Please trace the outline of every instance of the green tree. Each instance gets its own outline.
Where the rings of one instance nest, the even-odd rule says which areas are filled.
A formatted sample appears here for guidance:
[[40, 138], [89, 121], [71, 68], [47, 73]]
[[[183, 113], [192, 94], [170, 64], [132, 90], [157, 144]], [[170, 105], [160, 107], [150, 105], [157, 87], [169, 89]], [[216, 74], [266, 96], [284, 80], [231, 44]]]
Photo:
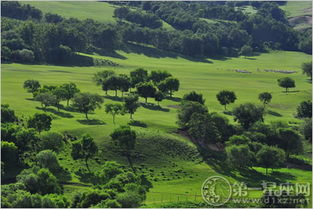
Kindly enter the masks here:
[[46, 114], [35, 113], [34, 116], [29, 119], [27, 123], [28, 123], [28, 128], [33, 128], [39, 132], [40, 133], [42, 131], [46, 131], [50, 130], [51, 127], [52, 117]]
[[225, 111], [226, 109], [226, 105], [232, 103], [234, 103], [237, 98], [234, 92], [232, 91], [222, 90], [224, 91], [220, 91], [216, 96], [221, 105], [224, 105]]
[[61, 105], [60, 104], [61, 101], [67, 100], [67, 91], [64, 89], [66, 88], [64, 88], [60, 86], [61, 87], [56, 87], [53, 91], [52, 89], [52, 94], [55, 95], [56, 99], [56, 104], [55, 104], [58, 109], [59, 112], [59, 110]]
[[137, 91], [137, 92], [141, 97], [145, 98], [145, 102], [147, 103], [147, 98], [150, 97], [154, 97], [155, 93], [156, 93], [156, 89], [153, 84], [154, 83], [148, 82], [142, 82], [136, 85]]
[[139, 68], [135, 70], [130, 72], [131, 85], [133, 88], [136, 87], [137, 84], [143, 82], [147, 82], [148, 80], [148, 71], [142, 68]]
[[252, 166], [253, 158], [253, 154], [250, 150], [248, 145], [232, 145], [226, 147], [227, 158], [231, 165], [235, 167], [240, 169], [244, 169]]
[[65, 93], [65, 98], [67, 101], [67, 106], [69, 106], [69, 101], [73, 98], [75, 94], [80, 92], [81, 91], [77, 88], [76, 84], [72, 83], [67, 83], [69, 84], [65, 84], [61, 85], [61, 89], [62, 88], [65, 90], [66, 94]]
[[74, 96], [72, 106], [80, 112], [85, 113], [85, 116], [88, 121], [88, 114], [90, 111], [94, 111], [97, 108], [101, 108], [101, 104], [103, 103], [103, 99], [100, 95], [96, 94], [86, 93], [76, 93]]
[[97, 86], [102, 85], [105, 80], [111, 76], [115, 75], [115, 72], [111, 70], [105, 70], [98, 72], [95, 74], [94, 73], [93, 80], [96, 84]]
[[133, 119], [133, 115], [136, 111], [137, 109], [140, 105], [138, 101], [139, 100], [138, 95], [132, 94], [128, 95], [125, 99], [124, 97], [124, 110], [128, 113], [130, 114], [130, 119]]
[[26, 88], [28, 92], [33, 93], [38, 90], [41, 86], [39, 82], [40, 81], [34, 80], [27, 80], [23, 83], [25, 84], [23, 86], [25, 90]]
[[239, 54], [242, 56], [246, 56], [244, 57], [251, 56], [253, 54], [253, 50], [251, 46], [247, 45], [244, 45], [240, 50]]
[[149, 79], [155, 83], [156, 84], [164, 80], [169, 77], [171, 77], [171, 74], [166, 71], [151, 71], [150, 76], [149, 74]]
[[262, 103], [263, 101], [264, 108], [266, 104], [269, 104], [272, 98], [272, 95], [271, 94], [267, 92], [264, 92], [262, 93], [259, 94], [259, 99]]
[[17, 121], [18, 120], [16, 116], [15, 117], [15, 113], [14, 110], [10, 109], [9, 106], [10, 105], [5, 104], [1, 104], [1, 123], [12, 123]]
[[57, 103], [57, 97], [51, 93], [49, 92], [45, 93], [40, 93], [36, 95], [34, 99], [37, 101], [41, 102], [41, 105], [44, 109], [45, 111], [48, 106], [55, 106]]
[[103, 81], [102, 85], [102, 89], [107, 92], [107, 90], [113, 90], [115, 91], [115, 95], [117, 98], [117, 92], [120, 88], [120, 77], [116, 75], [113, 75], [107, 78], [107, 79]]
[[306, 140], [308, 140], [311, 144], [312, 142], [312, 120], [308, 118], [305, 118], [302, 125], [301, 126], [301, 131]]
[[178, 91], [179, 87], [180, 84], [178, 79], [170, 77], [167, 78], [159, 83], [158, 86], [158, 87], [162, 92], [167, 94], [168, 92], [170, 95], [171, 98], [172, 96], [174, 91]]
[[281, 149], [278, 148], [265, 145], [262, 146], [262, 147], [256, 155], [257, 163], [261, 166], [266, 168], [266, 176], [268, 173], [268, 168], [277, 168], [281, 166], [285, 161], [285, 152]]
[[57, 132], [48, 132], [41, 135], [40, 138], [41, 139], [39, 145], [41, 150], [44, 150], [49, 149], [57, 152], [61, 151], [64, 146], [64, 138], [62, 134]]
[[42, 150], [36, 155], [36, 159], [37, 163], [40, 168], [44, 168], [49, 169], [49, 171], [56, 175], [58, 171], [60, 171], [61, 166], [60, 165], [56, 155], [55, 152], [54, 152], [50, 150]]
[[88, 164], [88, 160], [94, 156], [97, 153], [98, 149], [97, 145], [95, 144], [94, 139], [90, 136], [86, 134], [82, 136], [80, 140], [73, 142], [72, 146], [72, 150], [71, 155], [74, 160], [80, 159], [84, 159], [87, 170], [90, 172], [89, 166]]
[[136, 132], [132, 130], [131, 129], [129, 126], [121, 126], [113, 131], [110, 135], [113, 141], [115, 141], [120, 148], [122, 152], [126, 157], [132, 170], [135, 171], [135, 170], [132, 163], [131, 156], [132, 151], [135, 149], [136, 137]]
[[17, 165], [19, 158], [18, 152], [18, 148], [13, 142], [1, 141], [1, 161], [4, 163], [5, 167], [13, 167]]
[[119, 104], [106, 104], [105, 107], [105, 111], [107, 114], [111, 114], [113, 119], [113, 123], [115, 124], [115, 116], [117, 115], [121, 115], [119, 114], [123, 115], [124, 113], [124, 109], [123, 105]]
[[191, 118], [192, 114], [198, 113], [203, 114], [207, 114], [208, 112], [207, 108], [203, 105], [197, 102], [193, 102], [187, 101], [188, 102], [183, 102], [179, 110], [178, 111], [178, 123], [181, 128], [186, 129], [190, 126], [188, 125]]
[[165, 98], [163, 93], [161, 91], [157, 91], [155, 94], [155, 98], [154, 96], [155, 100], [156, 101], [157, 101], [158, 106], [160, 106], [159, 103], [160, 102]]
[[189, 93], [184, 95], [183, 98], [183, 100], [189, 101], [200, 102], [198, 103], [203, 104], [205, 103], [205, 99], [204, 99], [202, 94], [198, 93], [197, 93], [194, 91], [193, 91]]
[[304, 101], [300, 103], [297, 108], [297, 117], [302, 118], [312, 118], [312, 101]]
[[233, 135], [233, 137], [232, 135], [226, 143], [228, 145], [240, 145], [249, 144], [250, 140], [249, 138], [243, 135]]
[[264, 109], [265, 108], [261, 107], [255, 105], [251, 103], [244, 103], [246, 104], [241, 104], [241, 105], [233, 109], [234, 120], [239, 122], [243, 128], [247, 129], [251, 127], [255, 122], [259, 121], [263, 121]]
[[302, 68], [303, 74], [304, 74], [310, 77], [311, 81], [312, 79], [312, 61], [310, 62], [304, 63], [302, 64]]
[[278, 139], [279, 137], [278, 146], [281, 148], [285, 150], [287, 156], [288, 158], [290, 154], [297, 154], [302, 153], [303, 149], [303, 144], [301, 138], [301, 136], [295, 131], [289, 128], [281, 128], [277, 130], [278, 134]]
[[130, 79], [127, 75], [121, 74], [120, 74], [118, 78], [119, 80], [119, 89], [122, 93], [122, 98], [124, 93], [124, 92], [128, 92], [129, 88], [131, 87], [131, 83]]
[[288, 77], [284, 77], [286, 78], [281, 78], [276, 81], [278, 81], [278, 85], [281, 87], [286, 89], [286, 93], [287, 93], [289, 88], [294, 88], [296, 87], [295, 82], [292, 78]]

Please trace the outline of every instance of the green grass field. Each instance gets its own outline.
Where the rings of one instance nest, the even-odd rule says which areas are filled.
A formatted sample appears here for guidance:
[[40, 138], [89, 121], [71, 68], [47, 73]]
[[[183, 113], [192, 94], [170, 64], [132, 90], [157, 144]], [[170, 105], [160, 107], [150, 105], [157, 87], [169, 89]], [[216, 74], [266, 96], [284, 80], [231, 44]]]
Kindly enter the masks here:
[[280, 6], [281, 10], [282, 8], [286, 13], [287, 17], [293, 17], [305, 15], [312, 15], [312, 2], [310, 1], [287, 1], [286, 5]]
[[[97, 93], [104, 96], [105, 104], [117, 102], [113, 92], [109, 92], [110, 96], [106, 96], [102, 90], [91, 81], [94, 73], [106, 69], [110, 69], [120, 73], [126, 73], [137, 68], [142, 67], [148, 70], [166, 70], [181, 81], [180, 91], [174, 94], [174, 99], [165, 100], [161, 102], [162, 109], [155, 109], [156, 102], [151, 98], [147, 101], [152, 104], [140, 107], [134, 115], [134, 119], [146, 123], [148, 128], [133, 127], [138, 131], [140, 137], [136, 147], [137, 152], [142, 154], [145, 158], [134, 163], [138, 166], [143, 166], [142, 173], [148, 174], [153, 181], [154, 186], [148, 194], [145, 207], [159, 207], [163, 202], [174, 201], [191, 200], [202, 201], [200, 195], [200, 188], [204, 180], [211, 175], [225, 175], [231, 182], [242, 179], [253, 182], [256, 175], [241, 177], [236, 174], [231, 176], [205, 163], [183, 157], [176, 151], [167, 151], [168, 147], [150, 135], [167, 136], [178, 142], [180, 147], [194, 147], [188, 139], [173, 133], [177, 128], [176, 120], [178, 100], [186, 93], [194, 90], [203, 94], [210, 112], [217, 112], [223, 115], [223, 107], [217, 101], [215, 95], [222, 89], [234, 90], [238, 98], [235, 104], [229, 105], [228, 110], [244, 102], [260, 103], [258, 97], [259, 92], [267, 91], [271, 92], [273, 96], [272, 102], [267, 109], [268, 113], [265, 118], [265, 122], [280, 120], [295, 123], [301, 122], [294, 118], [296, 108], [300, 101], [311, 99], [311, 84], [308, 79], [301, 71], [301, 64], [311, 60], [311, 56], [303, 53], [282, 51], [275, 51], [251, 57], [194, 60], [167, 53], [160, 53], [155, 49], [146, 47], [141, 49], [141, 53], [117, 51], [120, 58], [96, 55], [82, 55], [111, 60], [121, 65], [117, 67], [70, 67], [46, 65], [2, 64], [2, 103], [10, 105], [18, 114], [27, 117], [37, 112], [42, 112], [39, 102], [33, 101], [31, 95], [22, 88], [24, 80], [31, 79], [39, 80], [42, 85], [57, 85], [74, 81], [83, 92]], [[46, 112], [54, 116], [52, 131], [67, 131], [77, 134], [88, 133], [94, 137], [100, 148], [100, 164], [91, 161], [91, 169], [96, 170], [105, 160], [115, 160], [127, 166], [126, 160], [110, 149], [109, 135], [115, 127], [129, 123], [129, 115], [117, 116], [116, 125], [112, 124], [112, 117], [104, 112], [103, 108], [97, 110], [88, 117], [92, 120], [87, 122], [83, 114], [62, 109], [60, 113], [54, 108], [50, 107]], [[283, 176], [284, 180], [301, 181], [310, 181], [311, 172], [293, 169], [280, 169], [273, 177]], [[69, 150], [65, 149], [59, 156], [62, 165], [73, 171], [83, 164], [79, 161], [73, 161], [69, 156]], [[277, 78], [289, 76], [296, 80], [296, 88], [287, 94], [277, 84]], [[65, 193], [68, 197], [72, 197], [74, 191], [80, 191], [89, 188], [82, 185], [65, 185]], [[287, 75], [279, 73], [264, 72], [264, 69], [283, 70], [293, 70], [297, 73]], [[264, 170], [258, 169], [259, 181], [264, 177]], [[234, 72], [235, 69], [251, 71], [249, 74]], [[77, 183], [82, 180], [75, 174], [72, 181]], [[250, 195], [260, 197], [260, 191], [255, 191]], [[174, 174], [172, 170], [183, 170], [178, 174]], [[232, 117], [225, 115], [233, 123]], [[176, 157], [170, 155], [175, 152]]]

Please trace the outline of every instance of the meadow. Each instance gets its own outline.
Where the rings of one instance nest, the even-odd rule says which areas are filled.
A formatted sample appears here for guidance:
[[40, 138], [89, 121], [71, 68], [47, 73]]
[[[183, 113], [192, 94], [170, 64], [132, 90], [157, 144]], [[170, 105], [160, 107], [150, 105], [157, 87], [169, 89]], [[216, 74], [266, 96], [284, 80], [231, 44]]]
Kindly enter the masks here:
[[[36, 79], [43, 85], [57, 85], [74, 81], [82, 92], [98, 93], [104, 97], [104, 104], [121, 102], [121, 93], [114, 97], [114, 92], [109, 92], [109, 97], [97, 86], [92, 81], [93, 74], [99, 71], [111, 69], [119, 73], [126, 73], [139, 67], [149, 70], [166, 70], [180, 80], [180, 90], [174, 94], [174, 98], [161, 101], [161, 108], [156, 107], [156, 103], [152, 98], [148, 99], [149, 104], [143, 104], [134, 115], [134, 119], [146, 124], [148, 128], [133, 127], [138, 133], [139, 138], [135, 152], [143, 158], [135, 162], [135, 166], [140, 167], [141, 172], [147, 174], [153, 181], [153, 187], [148, 194], [145, 207], [159, 207], [163, 202], [192, 200], [201, 201], [200, 188], [203, 182], [208, 176], [216, 174], [225, 176], [232, 182], [242, 180], [253, 182], [250, 187], [264, 179], [279, 179], [283, 181], [302, 182], [311, 180], [311, 172], [297, 169], [277, 169], [269, 177], [264, 175], [264, 169], [258, 167], [257, 172], [245, 175], [226, 171], [208, 162], [204, 162], [196, 156], [196, 148], [187, 138], [176, 133], [177, 127], [177, 108], [183, 95], [193, 90], [203, 94], [206, 100], [206, 105], [210, 112], [217, 112], [227, 117], [234, 124], [232, 117], [223, 113], [224, 108], [216, 99], [216, 94], [222, 89], [235, 91], [238, 98], [234, 104], [228, 106], [228, 111], [241, 103], [250, 102], [261, 104], [258, 98], [258, 94], [265, 91], [271, 92], [273, 96], [272, 102], [268, 105], [264, 123], [275, 121], [283, 121], [293, 124], [301, 123], [294, 116], [297, 106], [300, 102], [311, 98], [311, 84], [308, 79], [301, 71], [301, 63], [311, 61], [311, 56], [300, 52], [274, 51], [249, 57], [238, 57], [234, 58], [222, 57], [206, 59], [194, 59], [160, 51], [146, 46], [138, 46], [127, 52], [119, 50], [114, 57], [97, 55], [79, 54], [100, 59], [108, 59], [119, 64], [118, 67], [103, 66], [99, 67], [60, 66], [44, 65], [29, 65], [13, 63], [9, 64], [2, 64], [2, 104], [9, 104], [19, 116], [28, 117], [37, 112], [43, 112], [38, 101], [33, 101], [32, 96], [23, 89], [23, 82], [28, 79]], [[115, 126], [112, 121], [112, 116], [105, 113], [103, 108], [97, 110], [89, 116], [90, 121], [86, 120], [84, 114], [62, 108], [59, 113], [55, 107], [49, 107], [46, 111], [54, 117], [51, 131], [68, 132], [79, 135], [83, 133], [87, 133], [94, 137], [100, 148], [100, 152], [96, 161], [91, 161], [91, 169], [96, 170], [105, 160], [115, 160], [127, 166], [127, 161], [116, 153], [112, 147], [109, 135], [117, 126], [126, 124], [130, 121], [129, 115], [117, 116]], [[88, 189], [87, 185], [79, 175], [74, 175], [70, 185], [65, 185], [65, 195], [71, 197], [74, 191], [80, 191]], [[58, 156], [61, 164], [72, 171], [80, 167], [82, 162], [71, 160], [68, 147]], [[296, 82], [296, 88], [287, 93], [277, 85], [277, 78], [291, 76]], [[281, 73], [265, 72], [264, 69], [297, 71], [295, 73], [286, 75]], [[261, 196], [261, 191], [253, 191], [251, 195], [257, 197]], [[252, 73], [243, 73], [235, 72], [236, 69], [245, 70]], [[162, 138], [170, 138], [170, 147], [167, 141], [162, 141]], [[155, 139], [155, 134], [161, 139]], [[192, 154], [183, 154], [187, 151]]]

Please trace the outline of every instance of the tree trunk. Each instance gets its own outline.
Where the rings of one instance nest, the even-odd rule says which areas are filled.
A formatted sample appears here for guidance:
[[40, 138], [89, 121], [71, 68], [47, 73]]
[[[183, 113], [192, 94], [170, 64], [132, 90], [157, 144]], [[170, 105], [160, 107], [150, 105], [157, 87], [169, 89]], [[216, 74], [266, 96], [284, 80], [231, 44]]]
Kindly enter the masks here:
[[225, 103], [224, 108], [226, 110], [227, 110], [226, 105]]
[[131, 112], [130, 117], [131, 121], [133, 118], [133, 114]]
[[286, 94], [288, 92], [288, 88], [286, 88]]
[[266, 168], [266, 175], [268, 175], [268, 168]]
[[115, 124], [115, 114], [111, 115], [113, 116], [113, 124]]
[[88, 121], [89, 119], [88, 118], [88, 114], [89, 113], [85, 112], [85, 116]]
[[132, 164], [131, 158], [129, 153], [127, 153], [126, 156], [129, 164], [134, 173], [136, 173], [136, 171], [134, 167], [133, 166], [133, 162]]
[[172, 99], [173, 94], [172, 90], [171, 92], [170, 90], [170, 96]]
[[85, 161], [86, 167], [89, 173], [90, 173], [90, 171], [88, 163], [88, 158], [85, 158]]
[[105, 94], [108, 95], [108, 90], [107, 91], [106, 89]]
[[115, 97], [117, 97], [117, 90], [115, 90]]
[[69, 99], [67, 99], [67, 106], [69, 106]]
[[145, 99], [145, 103], [147, 103], [147, 96]]
[[124, 91], [122, 91], [122, 99], [124, 96]]
[[158, 106], [160, 106], [159, 103], [159, 101], [157, 101]]

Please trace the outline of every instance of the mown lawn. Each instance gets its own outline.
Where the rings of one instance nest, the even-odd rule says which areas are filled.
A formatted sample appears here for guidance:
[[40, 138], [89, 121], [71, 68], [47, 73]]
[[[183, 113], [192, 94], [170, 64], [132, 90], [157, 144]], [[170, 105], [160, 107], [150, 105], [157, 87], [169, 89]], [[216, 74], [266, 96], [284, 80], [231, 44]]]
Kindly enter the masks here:
[[[167, 195], [163, 193], [174, 193], [194, 195], [200, 195], [200, 188], [204, 180], [211, 175], [220, 175], [221, 173], [205, 163], [181, 158], [180, 155], [170, 158], [166, 152], [156, 152], [161, 146], [157, 140], [150, 142], [150, 138], [144, 136], [145, 132], [158, 136], [167, 133], [179, 142], [192, 146], [188, 140], [172, 132], [177, 129], [176, 118], [179, 99], [186, 93], [194, 90], [203, 94], [210, 112], [218, 112], [222, 114], [224, 109], [217, 101], [215, 96], [221, 89], [234, 90], [238, 98], [235, 104], [229, 105], [228, 110], [242, 103], [247, 102], [259, 103], [258, 96], [259, 92], [268, 91], [274, 96], [268, 108], [269, 113], [265, 118], [265, 122], [280, 120], [295, 123], [301, 122], [293, 116], [300, 101], [311, 99], [311, 85], [301, 71], [301, 64], [311, 60], [311, 56], [297, 52], [275, 51], [252, 57], [247, 57], [211, 59], [196, 59], [183, 58], [174, 54], [163, 53], [151, 48], [146, 48], [138, 53], [134, 50], [127, 52], [117, 51], [120, 58], [95, 55], [85, 55], [109, 59], [121, 65], [118, 67], [71, 67], [44, 65], [2, 64], [2, 104], [8, 104], [21, 116], [28, 117], [36, 112], [43, 112], [38, 102], [32, 100], [32, 95], [22, 88], [24, 80], [31, 79], [39, 80], [42, 85], [57, 85], [70, 82], [75, 82], [82, 91], [102, 94], [106, 103], [120, 102], [120, 98], [113, 97], [114, 93], [110, 91], [108, 96], [97, 86], [92, 82], [92, 77], [95, 72], [107, 69], [114, 70], [119, 73], [126, 73], [137, 68], [142, 67], [148, 70], [166, 70], [179, 79], [181, 84], [180, 91], [174, 94], [174, 98], [161, 101], [161, 109], [155, 106], [156, 102], [151, 98], [147, 101], [152, 104], [141, 106], [134, 115], [134, 119], [147, 124], [147, 128], [133, 127], [142, 134], [137, 145], [137, 152], [146, 157], [135, 166], [144, 166], [143, 172], [152, 176], [154, 188], [147, 194], [146, 207], [153, 206], [169, 198], [177, 198], [177, 195]], [[117, 153], [108, 149], [110, 145], [110, 134], [115, 127], [129, 123], [129, 115], [117, 116], [115, 125], [113, 124], [111, 115], [106, 115], [103, 108], [89, 115], [90, 121], [86, 121], [83, 114], [63, 109], [59, 112], [51, 106], [46, 112], [54, 116], [52, 131], [67, 131], [77, 134], [88, 133], [94, 137], [100, 148], [100, 165], [91, 160], [91, 169], [97, 170], [105, 160], [115, 160], [127, 166], [127, 161]], [[286, 180], [299, 181], [308, 181], [311, 176], [311, 172], [293, 169], [282, 169], [278, 170], [286, 175]], [[296, 80], [296, 88], [291, 92], [287, 94], [277, 84], [277, 78], [289, 76]], [[59, 155], [62, 165], [70, 169], [76, 169], [80, 166], [84, 166], [82, 162], [70, 160], [69, 149]], [[66, 185], [65, 190], [67, 196], [71, 197], [73, 191], [84, 190], [84, 186]], [[283, 70], [293, 70], [297, 72], [289, 75], [278, 73], [264, 72], [264, 69]], [[223, 173], [231, 182], [243, 177], [233, 176]], [[252, 72], [248, 74], [234, 72], [235, 69], [246, 70]], [[174, 174], [172, 169], [182, 169], [182, 173]], [[72, 182], [80, 182], [79, 178], [75, 175]], [[231, 116], [225, 115], [233, 124], [234, 122]], [[257, 191], [251, 195], [258, 196], [261, 194]], [[254, 177], [250, 175], [249, 180], [253, 181]], [[257, 171], [264, 172], [261, 168]]]

